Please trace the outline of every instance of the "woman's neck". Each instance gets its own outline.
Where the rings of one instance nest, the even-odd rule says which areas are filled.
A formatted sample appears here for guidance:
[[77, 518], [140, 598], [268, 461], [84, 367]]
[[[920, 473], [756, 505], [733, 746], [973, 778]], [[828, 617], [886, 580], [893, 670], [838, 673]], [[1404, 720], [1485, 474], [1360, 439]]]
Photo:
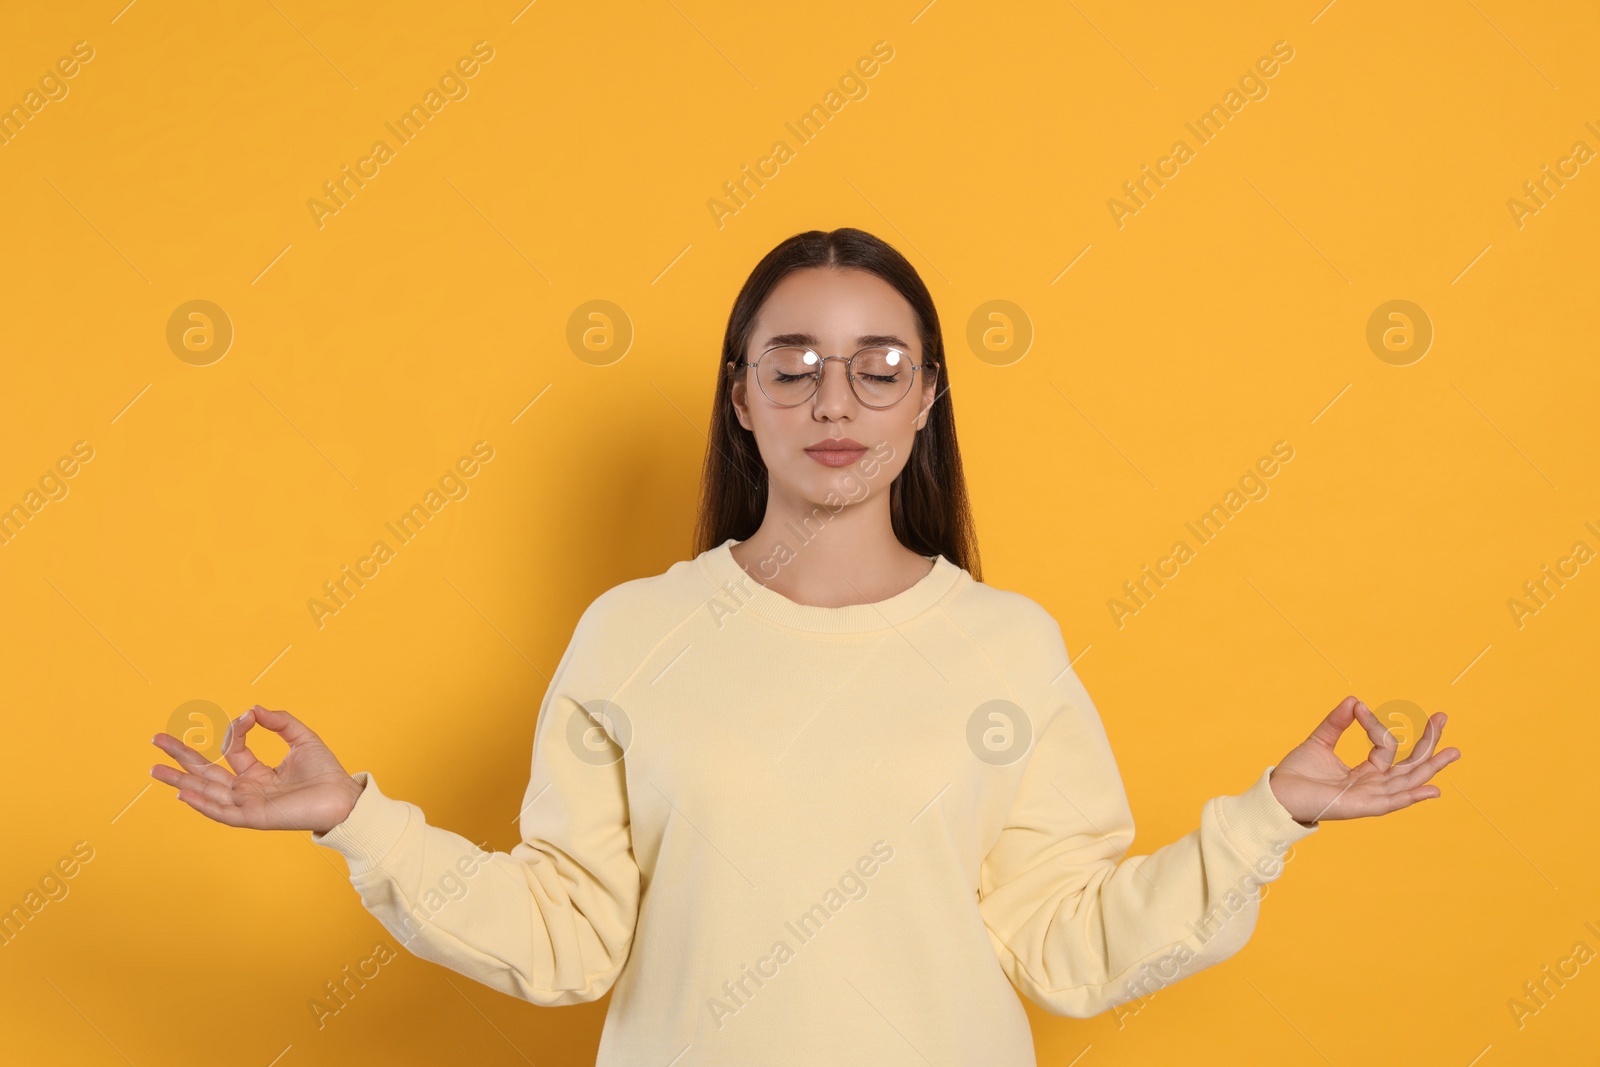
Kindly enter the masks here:
[[903, 546], [893, 534], [886, 496], [833, 510], [823, 505], [801, 508], [774, 507], [771, 503], [759, 529], [730, 550], [735, 560], [758, 582], [796, 603], [824, 607], [838, 607], [880, 602], [905, 591], [931, 573], [930, 559]]

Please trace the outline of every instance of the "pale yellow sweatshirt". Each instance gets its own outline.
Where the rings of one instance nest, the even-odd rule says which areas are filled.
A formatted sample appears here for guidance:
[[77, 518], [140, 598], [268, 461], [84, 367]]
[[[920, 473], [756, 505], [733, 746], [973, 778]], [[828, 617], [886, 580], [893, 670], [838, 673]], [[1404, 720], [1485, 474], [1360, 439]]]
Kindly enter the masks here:
[[1206, 800], [1196, 830], [1148, 855], [1127, 856], [1136, 828], [1099, 713], [1071, 668], [1058, 623], [1029, 597], [981, 584], [942, 555], [916, 585], [880, 603], [834, 608], [798, 604], [754, 581], [733, 559], [733, 541], [602, 594], [584, 612], [540, 706], [518, 844], [507, 853], [484, 851], [460, 835], [427, 823], [419, 806], [383, 795], [372, 775], [346, 821], [312, 840], [343, 853], [364, 906], [411, 952], [537, 1006], [569, 1005], [611, 995], [597, 1067], [898, 1064], [1015, 1067], [1035, 1065], [1030, 1027], [1013, 985], [1049, 1012], [1084, 1018], [1132, 1001], [1237, 953], [1255, 928], [1261, 884], [1277, 879], [1292, 845], [1318, 828], [1297, 823], [1269, 790], [1270, 765], [1241, 793]]

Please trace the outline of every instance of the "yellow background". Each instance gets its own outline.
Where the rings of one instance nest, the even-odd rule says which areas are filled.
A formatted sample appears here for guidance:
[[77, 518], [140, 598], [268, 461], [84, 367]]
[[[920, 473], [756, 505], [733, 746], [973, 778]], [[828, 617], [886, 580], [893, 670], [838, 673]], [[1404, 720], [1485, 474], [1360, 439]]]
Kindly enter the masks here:
[[[7, 815], [0, 907], [16, 904], [81, 840], [94, 856], [0, 955], [0, 1061], [148, 1065], [224, 1056], [234, 1063], [592, 1063], [606, 1003], [541, 1011], [403, 953], [319, 1031], [306, 1002], [388, 938], [346, 883], [343, 859], [299, 834], [246, 832], [208, 822], [150, 779], [151, 737], [186, 700], [287, 708], [436, 822], [502, 850], [512, 846], [539, 699], [581, 610], [604, 589], [685, 558], [721, 335], [738, 286], [768, 248], [801, 229], [862, 226], [905, 251], [936, 295], [989, 583], [1026, 593], [1055, 613], [1114, 742], [1147, 852], [1193, 829], [1206, 797], [1242, 790], [1348, 693], [1452, 714], [1445, 738], [1465, 755], [1439, 778], [1444, 797], [1382, 819], [1325, 824], [1270, 890], [1255, 937], [1238, 957], [1157, 994], [1135, 1015], [1073, 1021], [1030, 1009], [1042, 1063], [1519, 1064], [1594, 1062], [1600, 966], [1592, 961], [1519, 1028], [1507, 1003], [1581, 942], [1600, 952], [1600, 868], [1592, 837], [1600, 564], [1590, 562], [1520, 628], [1507, 603], [1580, 540], [1599, 550], [1594, 315], [1600, 184], [1593, 161], [1519, 227], [1506, 203], [1600, 125], [1595, 12], [1586, 4], [1246, 5], [1219, 12], [1100, 2], [756, 5], [665, 0], [620, 4], [109, 3], [11, 6], [0, 19], [0, 103], [18, 102], [81, 39], [95, 54], [0, 152], [5, 257], [0, 262], [0, 505], [18, 503], [78, 440], [95, 454], [0, 552], [6, 739], [0, 798]], [[1296, 450], [1269, 488], [1120, 629], [1106, 605], [1280, 439]], [[305, 606], [480, 439], [496, 450], [469, 487], [320, 629]], [[307, 205], [481, 39], [495, 55], [340, 211], [317, 224]], [[1368, 316], [1396, 298], [1424, 308], [1436, 337], [1421, 360], [1395, 367], [1366, 346]], [[221, 306], [236, 334], [223, 359], [196, 367], [167, 347], [168, 317], [195, 298]], [[566, 341], [573, 309], [602, 298], [623, 308], [635, 336], [620, 361], [580, 359]], [[972, 313], [991, 299], [1014, 302], [1034, 330], [1023, 359], [980, 359], [966, 341]], [[881, 39], [895, 53], [809, 145], [785, 131]], [[1295, 53], [1209, 145], [1185, 131], [1281, 39]], [[1196, 155], [1120, 229], [1106, 203], [1182, 137]], [[795, 157], [720, 228], [706, 203], [782, 138]]]

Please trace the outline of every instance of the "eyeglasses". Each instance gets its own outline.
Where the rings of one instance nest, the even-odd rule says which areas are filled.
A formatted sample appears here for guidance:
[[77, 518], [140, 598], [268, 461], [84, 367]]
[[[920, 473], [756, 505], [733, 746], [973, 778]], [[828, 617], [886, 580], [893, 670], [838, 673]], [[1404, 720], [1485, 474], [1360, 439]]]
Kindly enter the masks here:
[[862, 349], [850, 357], [822, 356], [812, 349], [794, 346], [779, 346], [767, 350], [755, 361], [742, 364], [753, 368], [761, 391], [773, 404], [786, 407], [805, 402], [817, 392], [827, 360], [835, 359], [845, 363], [848, 380], [854, 394], [863, 405], [874, 408], [891, 407], [908, 395], [921, 364], [911, 365], [909, 354], [897, 348], [877, 347]]

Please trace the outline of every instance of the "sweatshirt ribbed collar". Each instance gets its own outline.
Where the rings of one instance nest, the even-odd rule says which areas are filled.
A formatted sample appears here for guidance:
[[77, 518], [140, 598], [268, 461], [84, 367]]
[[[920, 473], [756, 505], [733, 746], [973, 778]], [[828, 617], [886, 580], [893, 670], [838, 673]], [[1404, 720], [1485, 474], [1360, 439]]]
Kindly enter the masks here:
[[855, 633], [895, 627], [930, 609], [956, 586], [966, 572], [942, 555], [937, 556], [929, 573], [912, 586], [887, 599], [875, 603], [833, 607], [799, 604], [767, 587], [743, 569], [730, 551], [741, 541], [731, 538], [699, 555], [696, 561], [731, 614], [749, 613], [790, 628], [822, 633]]

